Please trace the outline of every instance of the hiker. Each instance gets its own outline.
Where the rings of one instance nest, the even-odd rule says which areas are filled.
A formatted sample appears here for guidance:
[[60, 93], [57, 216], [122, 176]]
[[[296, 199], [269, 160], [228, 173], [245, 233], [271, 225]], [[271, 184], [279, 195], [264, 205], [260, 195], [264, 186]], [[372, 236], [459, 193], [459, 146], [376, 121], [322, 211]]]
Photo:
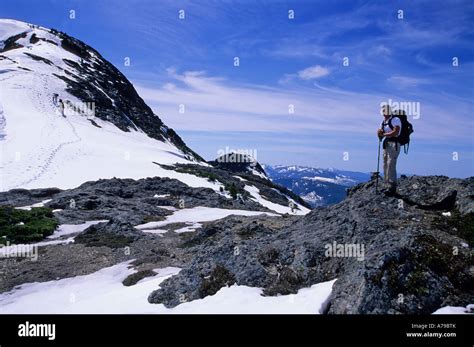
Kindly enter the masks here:
[[53, 96], [53, 103], [56, 107], [57, 106], [58, 98], [59, 95], [56, 93], [54, 93]]
[[384, 186], [384, 193], [393, 194], [396, 192], [397, 178], [396, 166], [398, 157], [400, 152], [401, 145], [398, 140], [398, 137], [402, 130], [402, 123], [399, 117], [394, 117], [390, 105], [383, 105], [381, 110], [384, 118], [380, 128], [376, 131], [380, 141], [383, 141], [383, 154]]
[[66, 117], [65, 114], [65, 107], [64, 103], [62, 99], [59, 99], [59, 109], [61, 113], [62, 116], [65, 117]]

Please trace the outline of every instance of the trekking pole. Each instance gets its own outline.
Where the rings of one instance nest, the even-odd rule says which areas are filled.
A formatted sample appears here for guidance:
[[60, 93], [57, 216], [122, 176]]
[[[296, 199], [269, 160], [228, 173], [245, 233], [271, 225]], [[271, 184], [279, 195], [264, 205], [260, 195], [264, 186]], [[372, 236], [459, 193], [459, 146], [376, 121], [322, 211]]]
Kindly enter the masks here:
[[380, 152], [381, 140], [379, 137], [378, 150], [378, 154], [377, 165], [376, 178], [376, 182], [375, 189], [377, 193], [378, 191], [378, 184], [379, 172], [380, 156]]

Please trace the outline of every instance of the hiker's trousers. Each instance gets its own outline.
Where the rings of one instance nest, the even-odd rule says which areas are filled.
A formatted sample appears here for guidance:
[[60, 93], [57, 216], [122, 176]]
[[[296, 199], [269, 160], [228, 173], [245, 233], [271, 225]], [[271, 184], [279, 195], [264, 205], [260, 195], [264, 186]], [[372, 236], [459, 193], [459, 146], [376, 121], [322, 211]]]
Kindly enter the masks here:
[[383, 154], [384, 176], [384, 182], [386, 186], [392, 187], [396, 186], [397, 178], [396, 166], [398, 157], [400, 152], [400, 144], [396, 142], [392, 141], [387, 141], [385, 144], [385, 148]]

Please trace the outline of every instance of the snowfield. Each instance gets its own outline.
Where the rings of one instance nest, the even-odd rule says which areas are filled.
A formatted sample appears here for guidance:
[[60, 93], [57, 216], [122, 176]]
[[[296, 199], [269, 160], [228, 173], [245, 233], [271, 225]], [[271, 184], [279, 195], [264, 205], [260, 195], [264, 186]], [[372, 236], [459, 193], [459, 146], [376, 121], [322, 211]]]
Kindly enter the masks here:
[[171, 215], [167, 216], [164, 221], [150, 222], [136, 226], [134, 227], [145, 232], [156, 233], [163, 233], [168, 231], [161, 228], [173, 223], [185, 223], [189, 226], [177, 230], [174, 232], [185, 232], [194, 231], [202, 225], [198, 222], [208, 222], [221, 219], [231, 215], [248, 216], [264, 215], [273, 216], [279, 216], [276, 214], [265, 212], [228, 209], [213, 208], [200, 206], [194, 208], [178, 210]]
[[263, 206], [278, 213], [283, 214], [287, 213], [289, 214], [304, 215], [310, 212], [309, 209], [299, 204], [292, 199], [288, 197], [287, 198], [294, 204], [295, 208], [293, 210], [290, 206], [286, 206], [274, 203], [266, 199], [260, 195], [260, 191], [257, 187], [253, 186], [246, 185], [244, 189], [251, 195], [253, 200]]
[[62, 237], [66, 235], [69, 235], [79, 233], [83, 231], [89, 227], [89, 226], [94, 225], [101, 223], [108, 222], [108, 220], [100, 220], [96, 221], [88, 221], [84, 223], [80, 224], [63, 224], [58, 226], [58, 227], [53, 234], [47, 237], [49, 239], [54, 239]]
[[[59, 89], [65, 89], [65, 84], [52, 89], [51, 85], [64, 83], [54, 77], [42, 76], [43, 81], [38, 81], [38, 89], [22, 87], [30, 83], [28, 73], [15, 71], [0, 75], [0, 102], [4, 110], [5, 126], [2, 132], [6, 134], [1, 143], [2, 160], [1, 165], [2, 177], [0, 190], [4, 191], [19, 187], [28, 189], [46, 187], [57, 187], [63, 189], [73, 188], [87, 181], [115, 177], [136, 179], [155, 176], [175, 178], [192, 187], [207, 187], [219, 191], [220, 184], [213, 183], [204, 178], [164, 169], [152, 162], [163, 164], [190, 163], [179, 150], [170, 144], [151, 139], [144, 133], [133, 131], [125, 133], [112, 124], [98, 119], [93, 120], [102, 128], [94, 127], [85, 117], [72, 114], [64, 118], [57, 114], [50, 96]], [[63, 91], [63, 97], [74, 99], [69, 95], [65, 96]]]
[[51, 201], [51, 199], [47, 199], [37, 203], [30, 205], [18, 207], [15, 207], [15, 209], [24, 210], [30, 211], [32, 208], [43, 207], [44, 207], [45, 204]]
[[129, 261], [111, 267], [105, 268], [88, 275], [40, 283], [27, 283], [8, 292], [0, 294], [0, 314], [138, 314], [142, 313], [151, 314], [191, 314], [195, 313], [208, 314], [228, 313], [267, 314], [319, 314], [326, 308], [335, 280], [321, 283], [299, 290], [297, 294], [272, 297], [261, 296], [262, 290], [258, 288], [234, 285], [220, 289], [215, 295], [206, 297], [202, 299], [184, 303], [172, 309], [168, 309], [161, 304], [149, 304], [147, 298], [150, 293], [158, 288], [161, 282], [178, 273], [180, 269], [171, 267], [155, 270], [156, 276], [143, 279], [133, 286], [127, 287], [122, 284], [123, 279], [136, 271], [129, 268]]
[[435, 311], [433, 314], [473, 314], [474, 312], [474, 304], [470, 304], [465, 307], [461, 307], [447, 306], [441, 308]]

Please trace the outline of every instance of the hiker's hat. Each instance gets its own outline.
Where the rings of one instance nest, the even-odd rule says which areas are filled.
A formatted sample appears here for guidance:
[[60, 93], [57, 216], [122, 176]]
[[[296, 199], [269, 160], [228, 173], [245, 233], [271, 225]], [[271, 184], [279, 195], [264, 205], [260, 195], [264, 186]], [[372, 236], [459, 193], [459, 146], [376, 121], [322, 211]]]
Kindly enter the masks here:
[[391, 105], [386, 104], [382, 104], [380, 108], [380, 114], [383, 116], [387, 115], [386, 114], [390, 115], [392, 114], [392, 110], [390, 106]]

